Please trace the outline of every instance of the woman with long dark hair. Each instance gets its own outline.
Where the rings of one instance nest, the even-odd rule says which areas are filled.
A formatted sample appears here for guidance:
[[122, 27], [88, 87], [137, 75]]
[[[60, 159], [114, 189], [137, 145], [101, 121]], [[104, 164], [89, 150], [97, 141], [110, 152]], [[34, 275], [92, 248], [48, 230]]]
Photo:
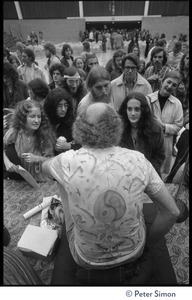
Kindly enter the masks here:
[[124, 130], [120, 146], [142, 152], [145, 156], [151, 163], [156, 170], [160, 176], [160, 169], [162, 165], [165, 158], [164, 149], [164, 137], [163, 132], [161, 127], [154, 118], [151, 111], [150, 107], [146, 98], [143, 94], [137, 92], [133, 92], [128, 95], [124, 100], [122, 104], [119, 109], [119, 113], [122, 118], [124, 122]]
[[51, 90], [45, 100], [44, 105], [44, 109], [51, 124], [55, 132], [57, 139], [55, 147], [55, 154], [61, 153], [71, 149], [77, 150], [81, 147], [75, 143], [72, 136], [72, 127], [74, 120], [74, 115], [72, 99], [68, 92], [62, 88], [56, 88]]

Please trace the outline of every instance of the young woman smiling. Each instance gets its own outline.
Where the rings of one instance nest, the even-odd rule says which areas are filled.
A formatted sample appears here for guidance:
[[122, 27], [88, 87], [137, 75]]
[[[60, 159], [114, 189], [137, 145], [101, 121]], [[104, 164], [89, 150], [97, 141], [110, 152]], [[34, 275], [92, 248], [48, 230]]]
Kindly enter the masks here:
[[[18, 103], [14, 114], [13, 123], [11, 127], [7, 132], [4, 137], [4, 148], [9, 160], [9, 151], [14, 151], [20, 162], [19, 164], [24, 168], [34, 177], [36, 181], [45, 181], [49, 179], [41, 173], [41, 164], [47, 159], [54, 155], [54, 149], [55, 137], [48, 120], [45, 115], [40, 104], [36, 101], [30, 99], [28, 100], [24, 100]], [[11, 172], [15, 172], [15, 166], [16, 162], [12, 161], [13, 165], [11, 169], [6, 171]]]

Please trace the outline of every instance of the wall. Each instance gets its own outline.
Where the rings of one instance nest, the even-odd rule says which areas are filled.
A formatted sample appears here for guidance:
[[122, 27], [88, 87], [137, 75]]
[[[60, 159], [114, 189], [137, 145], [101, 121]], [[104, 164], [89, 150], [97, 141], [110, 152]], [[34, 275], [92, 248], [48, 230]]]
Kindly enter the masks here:
[[173, 35], [177, 36], [181, 33], [189, 35], [189, 17], [187, 16], [177, 16], [173, 17], [143, 17], [142, 22], [142, 29], [144, 29], [149, 30], [149, 31], [152, 35], [152, 36], [156, 33], [165, 33], [166, 37], [167, 40], [171, 39]]
[[39, 20], [41, 19], [35, 20], [4, 20], [4, 29], [8, 34], [12, 33], [13, 36], [20, 38], [25, 41], [26, 41], [27, 36], [30, 32], [32, 30], [38, 34], [39, 31], [42, 31], [44, 35], [44, 40], [53, 42], [55, 44], [66, 42], [76, 42], [80, 41], [79, 35], [80, 29], [83, 33], [85, 30], [85, 19], [81, 19], [53, 19]]

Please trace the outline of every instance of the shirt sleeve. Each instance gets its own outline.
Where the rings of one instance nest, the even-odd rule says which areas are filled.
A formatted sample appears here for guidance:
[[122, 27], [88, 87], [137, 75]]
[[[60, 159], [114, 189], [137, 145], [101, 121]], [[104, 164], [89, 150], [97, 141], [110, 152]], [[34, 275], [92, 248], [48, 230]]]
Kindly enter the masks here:
[[65, 183], [67, 178], [68, 178], [68, 171], [67, 166], [68, 168], [68, 163], [73, 159], [73, 155], [75, 152], [74, 150], [70, 150], [68, 151], [60, 154], [56, 156], [48, 161], [49, 167], [50, 172], [53, 178], [59, 182], [63, 187], [65, 187]]
[[148, 182], [145, 191], [146, 194], [151, 198], [155, 197], [161, 193], [161, 192], [164, 188], [164, 183], [152, 165], [147, 159], [145, 159], [146, 163], [148, 178]]

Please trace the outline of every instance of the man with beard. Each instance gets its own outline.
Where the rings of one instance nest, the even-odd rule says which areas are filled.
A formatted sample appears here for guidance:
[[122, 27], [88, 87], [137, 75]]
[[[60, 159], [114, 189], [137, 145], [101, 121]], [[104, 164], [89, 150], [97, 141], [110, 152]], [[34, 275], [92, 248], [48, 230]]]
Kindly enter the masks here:
[[168, 56], [167, 58], [167, 53], [163, 47], [160, 47], [158, 46], [154, 48], [151, 54], [151, 62], [150, 66], [146, 69], [144, 76], [151, 85], [152, 89], [153, 92], [158, 91], [160, 87], [161, 81], [168, 71], [172, 70], [171, 69], [167, 64]]
[[[123, 132], [123, 122], [117, 112], [108, 104], [99, 102], [89, 105], [83, 114], [78, 115], [73, 126], [73, 138], [82, 145], [81, 149], [76, 151], [72, 150], [62, 153], [42, 164], [42, 171], [57, 180], [65, 214], [65, 220], [62, 232], [61, 244], [56, 259], [51, 285], [100, 285], [107, 286], [122, 285], [126, 286], [150, 284], [151, 280], [160, 273], [161, 283], [176, 283], [173, 268], [171, 264], [164, 237], [173, 226], [177, 218], [179, 211], [174, 200], [151, 164], [142, 153], [119, 147], [119, 143]], [[143, 212], [143, 203], [144, 191], [154, 203], [153, 217], [145, 219]], [[75, 271], [74, 260], [78, 266]], [[149, 204], [146, 213], [152, 214], [148, 210]], [[73, 268], [74, 275], [70, 273]], [[58, 269], [56, 278], [56, 269]]]
[[139, 92], [146, 96], [152, 92], [151, 86], [147, 80], [141, 76], [138, 72], [139, 64], [139, 60], [137, 56], [132, 53], [131, 53], [124, 56], [122, 62], [122, 67], [123, 73], [118, 77], [111, 82], [111, 86], [112, 94], [114, 101], [114, 106], [116, 110], [117, 111], [128, 94], [134, 92]]
[[94, 103], [99, 102], [107, 103], [113, 106], [113, 99], [111, 95], [111, 86], [109, 74], [107, 70], [102, 66], [94, 66], [90, 71], [87, 78], [87, 88], [89, 89], [89, 93], [82, 99], [78, 106], [77, 114], [82, 113], [83, 113], [89, 105]]
[[95, 66], [98, 66], [99, 64], [99, 63], [98, 59], [95, 53], [89, 53], [86, 55], [85, 64], [85, 70], [88, 76], [89, 71]]
[[73, 101], [74, 116], [75, 115], [76, 115], [78, 105], [82, 98], [87, 94], [87, 90], [85, 82], [84, 82], [80, 76], [76, 67], [72, 66], [70, 67], [65, 69], [65, 71], [64, 78], [62, 78], [60, 83], [62, 88], [66, 90], [70, 95]]

